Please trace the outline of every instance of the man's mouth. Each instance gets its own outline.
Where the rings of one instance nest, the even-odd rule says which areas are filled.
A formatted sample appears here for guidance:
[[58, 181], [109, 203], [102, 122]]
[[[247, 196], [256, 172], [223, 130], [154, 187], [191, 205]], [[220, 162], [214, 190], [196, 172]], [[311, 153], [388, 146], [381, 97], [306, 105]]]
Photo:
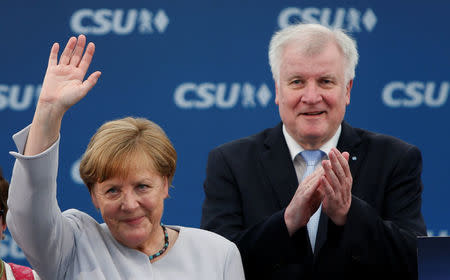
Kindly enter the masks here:
[[319, 111], [315, 112], [306, 112], [301, 114], [303, 115], [312, 116], [317, 115], [319, 115], [326, 112], [324, 111]]

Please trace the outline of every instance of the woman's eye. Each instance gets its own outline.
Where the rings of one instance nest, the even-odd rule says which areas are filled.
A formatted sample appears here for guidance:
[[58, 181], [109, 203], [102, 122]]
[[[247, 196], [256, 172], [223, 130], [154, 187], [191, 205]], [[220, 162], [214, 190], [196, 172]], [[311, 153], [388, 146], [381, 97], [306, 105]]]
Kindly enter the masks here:
[[115, 194], [119, 191], [115, 188], [110, 188], [105, 192], [108, 194]]
[[146, 190], [150, 187], [149, 186], [144, 184], [141, 184], [136, 187], [140, 190]]

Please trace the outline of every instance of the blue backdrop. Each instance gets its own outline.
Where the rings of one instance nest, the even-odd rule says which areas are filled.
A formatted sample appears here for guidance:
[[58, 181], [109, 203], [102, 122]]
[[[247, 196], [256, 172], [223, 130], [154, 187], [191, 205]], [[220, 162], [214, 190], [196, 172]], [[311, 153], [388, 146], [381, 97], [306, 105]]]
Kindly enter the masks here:
[[[18, 1], [0, 1], [0, 103], [1, 137], [0, 165], [7, 179], [12, 175], [13, 159], [7, 152], [15, 149], [10, 136], [31, 122], [51, 46], [54, 41], [64, 44], [69, 37], [83, 33], [96, 44], [96, 52], [90, 71], [99, 70], [103, 72], [99, 82], [87, 97], [69, 111], [63, 120], [60, 156], [58, 199], [61, 209], [77, 208], [88, 212], [100, 221], [101, 217], [92, 205], [87, 189], [82, 184], [77, 171], [79, 159], [96, 128], [106, 121], [130, 115], [148, 118], [161, 125], [173, 142], [179, 157], [177, 170], [163, 218], [164, 223], [199, 227], [203, 192], [202, 188], [208, 151], [219, 144], [255, 133], [279, 122], [278, 108], [274, 103], [275, 93], [267, 58], [268, 43], [273, 32], [296, 21], [316, 22], [349, 30], [358, 42], [360, 57], [346, 119], [353, 126], [393, 135], [418, 146], [423, 154], [423, 180], [424, 184], [423, 211], [430, 235], [446, 235], [450, 226], [448, 198], [450, 194], [449, 150], [450, 130], [447, 121], [450, 116], [448, 96], [450, 91], [450, 35], [448, 17], [450, 2], [437, 0], [423, 1], [364, 1], [358, 0], [336, 1], [282, 1], [232, 0], [112, 1]], [[0, 257], [16, 263], [25, 263], [23, 254], [8, 235], [1, 244]]]

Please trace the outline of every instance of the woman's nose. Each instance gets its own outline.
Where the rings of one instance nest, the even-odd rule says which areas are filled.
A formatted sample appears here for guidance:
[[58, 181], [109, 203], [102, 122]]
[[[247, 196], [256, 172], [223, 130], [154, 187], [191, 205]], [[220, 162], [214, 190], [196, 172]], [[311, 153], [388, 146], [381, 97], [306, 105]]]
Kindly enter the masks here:
[[121, 203], [121, 209], [124, 211], [128, 211], [136, 209], [139, 205], [139, 197], [133, 192], [124, 192], [123, 195]]

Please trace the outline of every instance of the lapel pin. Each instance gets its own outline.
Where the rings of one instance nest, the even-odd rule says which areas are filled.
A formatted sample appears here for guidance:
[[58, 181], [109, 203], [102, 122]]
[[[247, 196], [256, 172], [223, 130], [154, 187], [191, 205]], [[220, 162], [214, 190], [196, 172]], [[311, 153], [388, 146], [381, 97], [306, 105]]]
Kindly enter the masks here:
[[358, 157], [354, 156], [352, 158], [353, 161], [357, 160], [357, 158]]

